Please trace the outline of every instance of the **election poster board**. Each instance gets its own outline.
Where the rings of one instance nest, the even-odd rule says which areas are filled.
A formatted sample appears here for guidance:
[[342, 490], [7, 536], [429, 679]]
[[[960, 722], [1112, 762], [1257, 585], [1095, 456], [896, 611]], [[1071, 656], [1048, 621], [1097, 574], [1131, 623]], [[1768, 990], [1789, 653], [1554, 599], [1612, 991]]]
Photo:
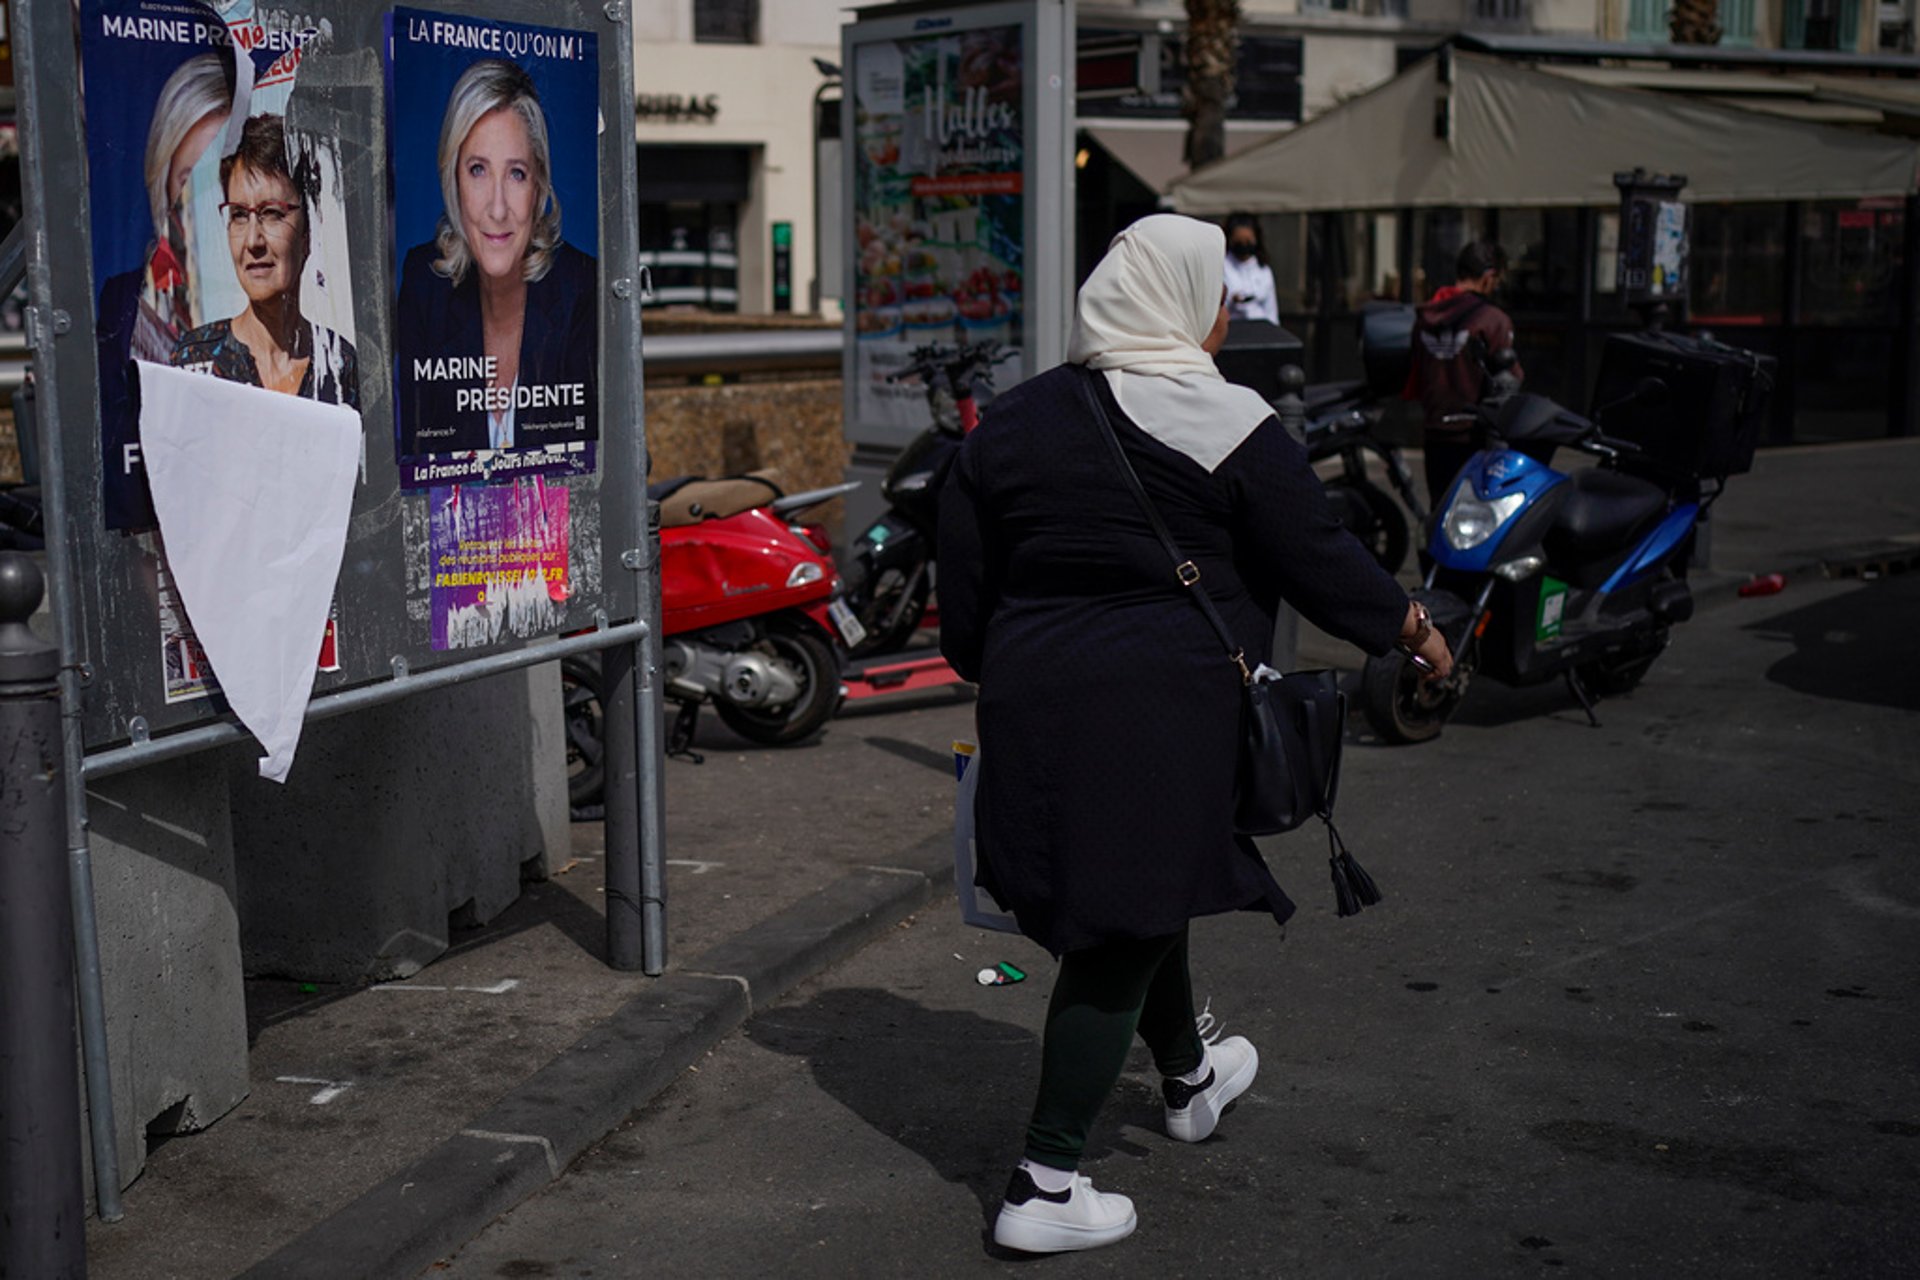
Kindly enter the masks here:
[[193, 0], [80, 0], [84, 82], [114, 88], [89, 98], [87, 122], [96, 347], [101, 391], [102, 496], [107, 529], [148, 530], [155, 524], [137, 437], [133, 359], [177, 366], [359, 409], [359, 380], [338, 139], [286, 128], [286, 112], [307, 46], [322, 35], [313, 23], [263, 22], [252, 0], [234, 0], [219, 9]]
[[598, 430], [597, 355], [598, 67], [595, 34], [401, 8], [392, 12], [388, 80], [395, 261], [395, 448], [403, 487], [592, 470]]
[[[645, 520], [638, 384], [639, 310], [631, 288], [638, 246], [631, 137], [604, 124], [632, 115], [629, 30], [588, 0], [528, 5], [482, 1], [447, 15], [360, 0], [78, 0], [33, 8], [19, 30], [32, 55], [21, 98], [28, 201], [45, 227], [76, 229], [36, 247], [36, 321], [68, 336], [34, 350], [50, 448], [58, 453], [72, 561], [60, 589], [73, 597], [87, 667], [82, 729], [89, 751], [227, 714], [219, 673], [195, 629], [183, 553], [157, 526], [142, 465], [138, 367], [161, 365], [234, 385], [263, 407], [281, 393], [351, 417], [359, 443], [346, 536], [325, 631], [313, 634], [313, 697], [640, 615], [642, 576], [622, 564]], [[492, 212], [475, 218], [468, 290], [516, 239], [523, 207], [546, 266], [465, 313], [452, 276], [433, 274], [450, 197], [437, 150], [451, 96], [474, 63], [491, 60], [531, 94], [545, 150], [530, 149], [534, 125], [508, 137]], [[436, 377], [402, 418], [399, 347], [409, 335], [435, 337]], [[425, 294], [403, 287], [410, 250], [422, 247], [430, 287]], [[435, 395], [465, 390], [478, 413], [440, 417]], [[530, 204], [512, 186], [532, 176], [543, 190]], [[497, 301], [518, 298], [503, 327]]]
[[995, 348], [990, 383], [975, 387], [981, 401], [1062, 358], [1073, 247], [1071, 220], [1055, 215], [1071, 205], [1071, 29], [1063, 0], [1011, 0], [999, 4], [911, 5], [864, 7], [843, 31], [842, 135], [850, 149], [843, 176], [847, 216], [843, 245], [846, 338], [843, 368], [846, 432], [861, 456], [896, 450], [933, 421], [926, 389], [911, 369], [915, 351], [956, 352], [960, 346]]

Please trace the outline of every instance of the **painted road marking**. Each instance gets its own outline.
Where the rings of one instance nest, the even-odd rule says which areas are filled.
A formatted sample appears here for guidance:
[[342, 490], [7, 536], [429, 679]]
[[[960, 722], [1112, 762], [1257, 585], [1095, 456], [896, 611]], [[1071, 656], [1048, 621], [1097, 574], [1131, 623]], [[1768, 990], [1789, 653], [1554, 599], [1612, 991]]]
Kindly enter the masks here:
[[310, 1104], [320, 1106], [328, 1105], [346, 1091], [352, 1087], [352, 1081], [333, 1081], [319, 1078], [296, 1076], [276, 1076], [276, 1082], [302, 1085], [323, 1086], [309, 1098]]

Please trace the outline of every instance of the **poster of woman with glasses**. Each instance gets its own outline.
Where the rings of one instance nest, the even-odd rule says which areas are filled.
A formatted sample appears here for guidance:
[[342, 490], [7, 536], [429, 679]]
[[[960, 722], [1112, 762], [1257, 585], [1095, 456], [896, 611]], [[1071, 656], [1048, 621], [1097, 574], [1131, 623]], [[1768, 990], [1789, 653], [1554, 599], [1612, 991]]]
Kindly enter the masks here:
[[335, 139], [287, 127], [288, 107], [302, 59], [323, 32], [300, 17], [248, 0], [221, 0], [217, 7], [184, 0], [81, 0], [82, 52], [96, 300], [96, 338], [101, 386], [104, 518], [108, 529], [141, 530], [155, 524], [140, 457], [132, 360], [164, 363], [358, 410], [360, 402], [339, 149]]

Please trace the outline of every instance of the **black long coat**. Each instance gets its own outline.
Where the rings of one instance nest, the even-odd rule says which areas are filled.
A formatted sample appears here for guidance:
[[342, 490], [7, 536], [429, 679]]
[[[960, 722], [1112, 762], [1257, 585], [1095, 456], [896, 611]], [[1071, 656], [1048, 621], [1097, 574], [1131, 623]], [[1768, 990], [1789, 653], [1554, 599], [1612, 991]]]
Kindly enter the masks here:
[[[1232, 831], [1232, 792], [1242, 701], [1240, 678], [1202, 612], [1174, 579], [1169, 559], [1129, 490], [1081, 394], [1082, 368], [1062, 365], [1000, 395], [962, 448], [940, 498], [939, 585], [943, 653], [963, 677], [979, 682], [980, 790], [976, 813], [981, 884], [1014, 913], [1024, 934], [1056, 954], [1116, 939], [1176, 933], [1190, 918], [1238, 909], [1264, 909], [1283, 922], [1294, 910], [1251, 843]], [[1317, 625], [1376, 654], [1391, 647], [1405, 618], [1407, 596], [1335, 519], [1302, 449], [1273, 418], [1263, 423], [1213, 472], [1142, 432], [1118, 409], [1103, 377], [1093, 380], [1123, 446], [1181, 551], [1200, 567], [1202, 584], [1251, 659], [1269, 655], [1277, 605], [1282, 597]]]

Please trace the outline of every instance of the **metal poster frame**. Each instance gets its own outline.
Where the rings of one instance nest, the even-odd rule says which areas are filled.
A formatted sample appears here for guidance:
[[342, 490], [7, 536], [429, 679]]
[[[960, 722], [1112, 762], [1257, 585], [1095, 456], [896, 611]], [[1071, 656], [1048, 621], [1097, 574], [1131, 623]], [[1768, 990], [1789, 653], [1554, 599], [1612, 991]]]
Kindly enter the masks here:
[[1023, 247], [1021, 354], [1024, 376], [1030, 377], [1065, 359], [1074, 263], [1073, 186], [1074, 88], [1070, 80], [1073, 64], [1074, 0], [981, 0], [977, 3], [916, 1], [860, 10], [855, 21], [842, 27], [842, 194], [843, 416], [849, 441], [897, 453], [922, 427], [863, 421], [859, 406], [858, 276], [861, 256], [855, 225], [859, 208], [858, 55], [863, 46], [1014, 26], [1021, 28]]
[[[634, 91], [632, 34], [626, 5], [578, 0], [485, 0], [447, 16], [593, 31], [597, 40], [599, 436], [596, 470], [566, 481], [582, 498], [569, 547], [582, 599], [569, 603], [563, 633], [494, 645], [471, 656], [426, 648], [418, 608], [406, 608], [409, 503], [424, 511], [425, 490], [398, 490], [389, 364], [395, 271], [390, 248], [383, 28], [392, 0], [311, 0], [302, 10], [330, 32], [305, 58], [287, 119], [341, 138], [356, 339], [368, 378], [361, 405], [366, 453], [338, 590], [346, 637], [340, 674], [318, 676], [306, 719], [316, 721], [583, 651], [607, 650], [603, 704], [607, 735], [607, 898], [610, 965], [658, 975], [665, 967], [662, 689], [659, 677], [657, 513], [646, 500], [636, 163], [630, 121]], [[95, 358], [93, 269], [75, 5], [21, 3], [12, 6], [26, 214], [0, 254], [0, 267], [22, 259], [29, 290], [28, 343], [33, 352], [51, 614], [60, 651], [69, 873], [76, 921], [76, 969], [98, 1212], [110, 1221], [121, 1213], [88, 833], [86, 780], [243, 740], [248, 733], [208, 701], [172, 707], [153, 701], [155, 618], [126, 607], [139, 582], [132, 540], [102, 528], [100, 390]]]

